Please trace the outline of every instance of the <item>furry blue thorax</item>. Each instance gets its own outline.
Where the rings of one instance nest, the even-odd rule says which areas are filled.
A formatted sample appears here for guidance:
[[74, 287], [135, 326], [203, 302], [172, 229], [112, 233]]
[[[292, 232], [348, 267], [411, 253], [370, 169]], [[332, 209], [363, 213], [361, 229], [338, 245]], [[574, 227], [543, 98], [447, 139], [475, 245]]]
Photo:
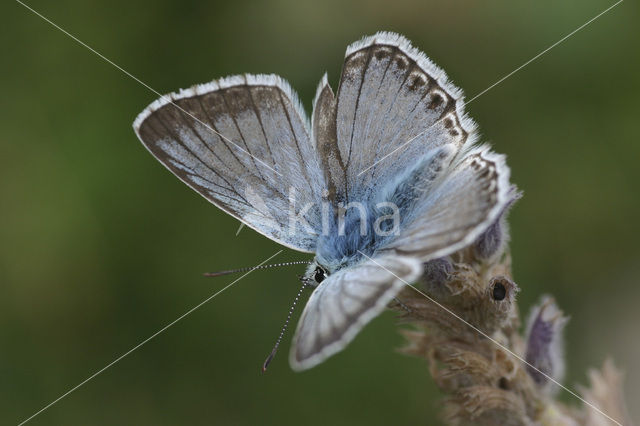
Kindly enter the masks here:
[[[337, 213], [330, 218], [328, 232], [323, 232], [317, 240], [316, 261], [327, 269], [330, 273], [361, 261], [363, 256], [361, 252], [370, 257], [386, 243], [399, 235], [405, 224], [409, 223], [415, 216], [417, 205], [422, 198], [418, 193], [429, 190], [443, 162], [449, 158], [449, 150], [445, 148], [427, 154], [412, 168], [377, 190], [373, 188], [363, 191], [363, 201], [353, 201], [336, 209]], [[395, 211], [398, 216], [396, 223], [392, 216]]]
[[324, 266], [331, 272], [356, 263], [362, 257], [360, 251], [370, 257], [381, 244], [383, 239], [388, 238], [377, 235], [372, 227], [378, 215], [375, 211], [375, 207], [368, 204], [363, 204], [365, 215], [361, 215], [360, 209], [354, 208], [348, 208], [344, 213], [344, 220], [343, 231], [340, 233], [338, 216], [333, 216], [329, 221], [329, 232], [321, 234], [317, 243], [316, 261]]

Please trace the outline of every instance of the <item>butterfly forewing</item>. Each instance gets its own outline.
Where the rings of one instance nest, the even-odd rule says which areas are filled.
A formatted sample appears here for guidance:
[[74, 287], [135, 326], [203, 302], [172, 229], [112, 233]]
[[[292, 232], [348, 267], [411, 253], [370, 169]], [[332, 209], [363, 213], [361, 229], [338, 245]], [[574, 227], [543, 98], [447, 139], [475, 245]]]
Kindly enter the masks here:
[[348, 198], [369, 198], [383, 184], [396, 176], [423, 155], [446, 144], [451, 144], [458, 149], [464, 145], [474, 131], [474, 124], [464, 116], [461, 92], [448, 82], [443, 72], [404, 38], [395, 34], [379, 33], [350, 46], [347, 51], [337, 96], [337, 140], [342, 160], [346, 166]]
[[320, 168], [317, 152], [312, 145], [304, 113], [291, 89], [284, 81], [274, 76], [254, 76], [246, 75], [199, 86], [162, 98], [149, 106], [137, 119], [134, 126], [139, 137], [152, 154], [183, 181], [213, 203], [249, 226], [286, 246], [309, 252], [314, 250], [318, 229], [301, 226], [296, 233], [288, 229], [292, 195], [298, 207], [293, 206], [295, 214], [308, 202], [314, 206], [307, 210], [304, 220], [312, 226], [321, 224], [319, 204], [324, 178]]

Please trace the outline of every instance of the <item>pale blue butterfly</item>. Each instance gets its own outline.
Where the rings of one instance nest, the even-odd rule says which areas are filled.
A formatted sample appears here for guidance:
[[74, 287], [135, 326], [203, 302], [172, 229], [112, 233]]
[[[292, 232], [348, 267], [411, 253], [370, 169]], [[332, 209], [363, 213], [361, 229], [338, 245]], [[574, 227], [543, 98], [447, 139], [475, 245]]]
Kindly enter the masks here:
[[325, 74], [317, 90], [310, 123], [296, 95], [285, 81], [274, 75], [246, 75], [230, 77], [161, 97], [144, 110], [134, 122], [135, 131], [148, 150], [175, 175], [215, 205], [252, 228], [283, 245], [304, 252], [316, 253], [303, 281], [315, 288], [299, 320], [290, 355], [292, 369], [308, 369], [344, 348], [371, 319], [378, 315], [405, 285], [416, 280], [423, 271], [423, 263], [450, 254], [474, 242], [496, 220], [509, 201], [509, 170], [503, 157], [477, 144], [476, 125], [465, 115], [462, 91], [450, 84], [444, 72], [400, 35], [381, 32], [348, 46], [337, 94], [332, 91]]

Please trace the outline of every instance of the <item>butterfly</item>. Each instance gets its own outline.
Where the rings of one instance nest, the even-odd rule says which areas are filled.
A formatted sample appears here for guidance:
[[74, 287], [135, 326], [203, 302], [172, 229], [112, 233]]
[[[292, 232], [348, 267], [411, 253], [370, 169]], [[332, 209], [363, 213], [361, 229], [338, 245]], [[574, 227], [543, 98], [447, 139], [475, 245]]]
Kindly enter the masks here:
[[405, 285], [419, 279], [425, 262], [451, 254], [471, 244], [496, 220], [509, 201], [509, 171], [504, 157], [479, 144], [475, 123], [465, 114], [462, 91], [450, 83], [445, 73], [401, 35], [381, 31], [348, 46], [337, 91], [333, 92], [325, 73], [317, 89], [310, 121], [290, 84], [276, 75], [238, 75], [195, 86], [164, 96], [150, 104], [133, 122], [136, 134], [152, 155], [187, 185], [225, 212], [281, 245], [315, 255], [302, 280], [313, 289], [297, 325], [290, 354], [290, 365], [295, 371], [311, 368], [344, 348], [368, 322], [381, 313]]

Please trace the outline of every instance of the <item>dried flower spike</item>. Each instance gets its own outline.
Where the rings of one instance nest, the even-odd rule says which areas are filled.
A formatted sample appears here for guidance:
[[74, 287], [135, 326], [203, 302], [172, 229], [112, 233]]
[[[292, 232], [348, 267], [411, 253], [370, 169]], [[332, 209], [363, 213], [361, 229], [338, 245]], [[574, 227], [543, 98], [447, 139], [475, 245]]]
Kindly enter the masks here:
[[512, 207], [514, 203], [522, 197], [522, 194], [514, 184], [510, 190], [509, 195], [510, 199], [493, 224], [475, 241], [473, 249], [477, 258], [482, 259], [488, 259], [499, 253], [508, 240], [508, 228], [506, 222], [506, 217], [510, 208]]
[[527, 365], [527, 370], [536, 384], [547, 391], [554, 391], [558, 388], [552, 385], [548, 377], [558, 381], [562, 380], [564, 372], [563, 330], [568, 320], [557, 307], [552, 297], [544, 296], [540, 304], [532, 309], [527, 325], [525, 358], [535, 369]]

